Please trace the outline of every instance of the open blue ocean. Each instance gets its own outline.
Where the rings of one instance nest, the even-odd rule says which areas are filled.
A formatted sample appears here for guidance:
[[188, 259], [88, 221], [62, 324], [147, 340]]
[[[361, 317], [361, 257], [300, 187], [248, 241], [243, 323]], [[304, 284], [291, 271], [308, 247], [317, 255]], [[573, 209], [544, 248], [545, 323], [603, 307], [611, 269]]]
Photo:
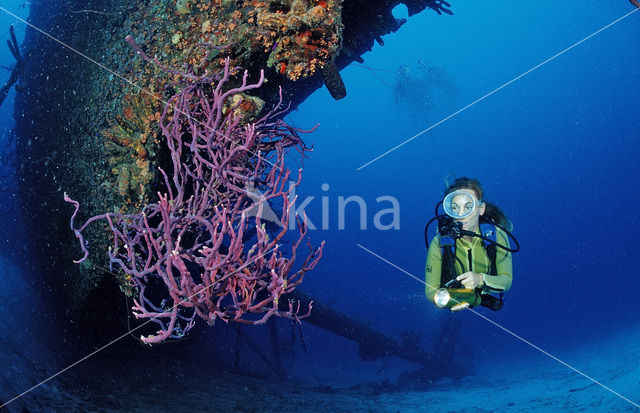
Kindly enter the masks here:
[[[406, 412], [636, 411], [640, 409], [640, 182], [640, 11], [628, 1], [594, 2], [472, 2], [451, 0], [451, 15], [426, 10], [408, 18], [405, 5], [395, 7], [394, 16], [408, 19], [401, 28], [341, 72], [348, 96], [336, 102], [323, 86], [284, 118], [290, 125], [313, 132], [300, 135], [312, 150], [302, 164], [292, 155], [288, 160], [292, 169], [303, 168], [302, 182], [295, 192], [311, 224], [309, 236], [314, 245], [325, 242], [322, 259], [297, 288], [317, 300], [313, 311], [331, 311], [350, 328], [396, 339], [401, 352], [425, 351], [429, 362], [418, 362], [405, 354], [378, 354], [353, 340], [309, 323], [279, 319], [267, 325], [241, 327], [218, 322], [212, 328], [199, 321], [185, 340], [151, 347], [139, 343], [123, 331], [98, 343], [74, 329], [62, 313], [50, 318], [48, 306], [57, 300], [28, 272], [19, 257], [28, 257], [31, 239], [25, 237], [14, 155], [14, 87], [0, 107], [0, 217], [0, 411], [15, 412], [283, 411]], [[465, 175], [482, 181], [486, 200], [499, 206], [511, 221], [521, 250], [513, 255], [513, 283], [499, 312], [480, 307], [454, 312], [436, 308], [425, 296], [425, 228], [448, 183]], [[5, 43], [13, 23], [20, 43], [27, 29], [19, 20], [0, 10], [0, 87], [9, 77], [14, 61]], [[3, 0], [1, 7], [29, 20], [29, 4], [18, 0]], [[129, 309], [118, 304], [112, 312], [127, 320]], [[60, 223], [60, 233], [70, 231], [67, 221]]]

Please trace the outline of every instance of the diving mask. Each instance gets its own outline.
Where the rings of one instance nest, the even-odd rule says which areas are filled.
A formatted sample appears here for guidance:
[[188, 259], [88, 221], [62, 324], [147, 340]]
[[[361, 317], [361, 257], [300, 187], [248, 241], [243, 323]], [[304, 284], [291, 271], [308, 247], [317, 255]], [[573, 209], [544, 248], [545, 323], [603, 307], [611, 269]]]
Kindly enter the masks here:
[[468, 217], [473, 214], [477, 206], [481, 206], [481, 202], [477, 201], [474, 195], [469, 190], [460, 189], [450, 193], [443, 199], [443, 209], [447, 215], [455, 219], [463, 219]]

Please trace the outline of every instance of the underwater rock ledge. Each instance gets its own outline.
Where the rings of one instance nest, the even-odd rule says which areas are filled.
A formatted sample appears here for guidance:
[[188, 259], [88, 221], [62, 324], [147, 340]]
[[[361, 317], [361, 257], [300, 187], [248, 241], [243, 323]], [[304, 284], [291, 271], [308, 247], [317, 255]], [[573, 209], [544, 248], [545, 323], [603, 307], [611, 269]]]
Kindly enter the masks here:
[[[127, 81], [139, 84], [160, 96], [173, 79], [142, 60], [124, 40], [130, 34], [144, 51], [170, 67], [196, 66], [202, 70], [215, 70], [227, 56], [235, 66], [247, 69], [254, 80], [264, 68], [267, 81], [253, 97], [260, 107], [272, 108], [277, 101], [279, 87], [291, 111], [325, 83], [323, 72], [334, 96], [341, 97], [339, 70], [356, 61], [377, 42], [383, 44], [382, 37], [399, 29], [404, 22], [392, 16], [391, 10], [401, 3], [406, 5], [410, 16], [426, 9], [449, 14], [448, 3], [436, 0], [374, 1], [370, 0], [320, 1], [283, 0], [279, 1], [130, 1], [116, 0], [105, 2], [72, 0], [63, 4], [34, 0], [31, 4], [30, 23], [111, 70], [107, 71], [71, 50], [29, 28], [22, 46], [25, 62], [15, 109], [17, 144], [17, 171], [31, 254], [25, 261], [34, 284], [52, 298], [51, 314], [60, 316], [66, 327], [73, 318], [89, 334], [108, 334], [108, 327], [119, 324], [112, 310], [114, 306], [124, 306], [124, 299], [113, 276], [102, 270], [107, 264], [94, 255], [81, 267], [72, 263], [82, 255], [68, 223], [72, 208], [63, 202], [62, 192], [67, 191], [83, 204], [83, 219], [102, 212], [133, 209], [147, 201], [158, 185], [157, 166], [165, 161], [154, 130], [161, 104], [140, 93]], [[110, 242], [106, 227], [97, 225], [87, 238], [94, 251], [105, 251]], [[105, 320], [98, 327], [87, 321], [96, 319]]]

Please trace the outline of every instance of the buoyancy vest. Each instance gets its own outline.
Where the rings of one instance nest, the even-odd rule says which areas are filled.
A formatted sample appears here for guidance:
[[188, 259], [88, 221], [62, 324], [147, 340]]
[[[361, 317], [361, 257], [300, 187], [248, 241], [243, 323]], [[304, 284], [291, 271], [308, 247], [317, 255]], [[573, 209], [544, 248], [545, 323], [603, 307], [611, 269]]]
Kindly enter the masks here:
[[[440, 234], [440, 245], [442, 257], [441, 287], [461, 274], [456, 269], [455, 263], [458, 259], [456, 255], [456, 240], [447, 234]], [[493, 242], [488, 242], [481, 238], [482, 245], [489, 259], [490, 264], [487, 273], [489, 275], [497, 275], [496, 258], [497, 229], [495, 225], [487, 222], [479, 224], [481, 234], [487, 239]], [[460, 267], [463, 271], [466, 266], [461, 263]]]

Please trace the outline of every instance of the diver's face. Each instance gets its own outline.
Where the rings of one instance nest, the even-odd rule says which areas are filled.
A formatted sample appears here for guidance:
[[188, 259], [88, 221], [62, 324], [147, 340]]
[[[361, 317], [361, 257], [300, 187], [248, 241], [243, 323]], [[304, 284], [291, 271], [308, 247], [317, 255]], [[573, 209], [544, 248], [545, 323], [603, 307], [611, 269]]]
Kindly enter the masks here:
[[473, 192], [469, 191], [473, 197], [476, 203], [476, 209], [473, 208], [473, 203], [466, 195], [457, 195], [453, 197], [451, 205], [451, 210], [457, 214], [455, 215], [465, 215], [469, 213], [469, 211], [473, 210], [469, 216], [459, 219], [453, 219], [457, 222], [462, 222], [464, 230], [472, 230], [478, 227], [479, 223], [479, 218], [485, 211], [486, 206], [484, 203], [480, 203]]
[[467, 215], [473, 209], [474, 205], [473, 201], [469, 199], [469, 197], [465, 195], [457, 195], [453, 197], [451, 204], [451, 210], [455, 215], [462, 216]]

